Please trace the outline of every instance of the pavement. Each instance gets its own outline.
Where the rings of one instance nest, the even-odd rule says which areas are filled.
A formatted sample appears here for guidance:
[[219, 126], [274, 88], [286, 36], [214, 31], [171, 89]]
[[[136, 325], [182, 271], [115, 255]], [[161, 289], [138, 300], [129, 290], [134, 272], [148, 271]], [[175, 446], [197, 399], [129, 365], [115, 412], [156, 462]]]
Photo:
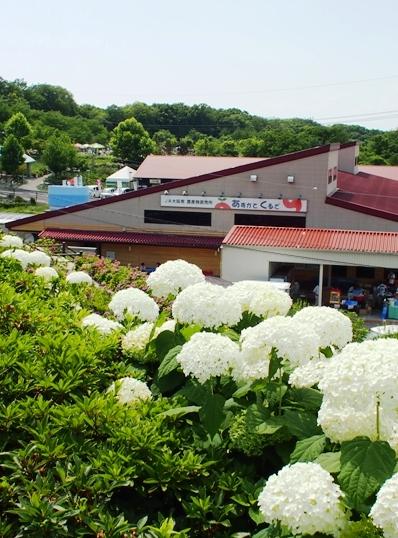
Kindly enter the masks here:
[[0, 196], [7, 196], [11, 193], [22, 198], [26, 200], [30, 200], [30, 198], [34, 198], [37, 202], [42, 203], [48, 203], [48, 196], [47, 192], [39, 191], [38, 186], [42, 184], [48, 176], [47, 175], [37, 178], [33, 178], [27, 179], [25, 183], [21, 185], [14, 189], [0, 184]]

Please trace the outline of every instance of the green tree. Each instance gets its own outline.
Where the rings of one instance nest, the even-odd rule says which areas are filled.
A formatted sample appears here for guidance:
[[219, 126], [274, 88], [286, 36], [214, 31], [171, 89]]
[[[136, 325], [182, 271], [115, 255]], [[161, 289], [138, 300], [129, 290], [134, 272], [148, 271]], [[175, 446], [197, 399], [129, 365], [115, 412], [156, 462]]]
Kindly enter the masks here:
[[245, 157], [256, 157], [261, 156], [261, 147], [262, 145], [261, 140], [255, 137], [251, 137], [240, 140], [239, 143], [240, 154]]
[[192, 137], [188, 135], [179, 139], [177, 149], [177, 153], [180, 155], [186, 155], [193, 152], [194, 145], [194, 141]]
[[5, 127], [5, 132], [6, 136], [10, 135], [14, 135], [18, 140], [23, 147], [26, 147], [29, 138], [32, 133], [32, 129], [30, 124], [27, 120], [24, 114], [18, 112], [13, 114], [10, 119], [6, 122]]
[[26, 90], [25, 95], [26, 98], [32, 108], [45, 111], [58, 111], [67, 116], [71, 116], [77, 114], [78, 110], [78, 106], [74, 100], [73, 95], [67, 90], [61, 87], [48, 84], [38, 84], [30, 87]]
[[158, 147], [159, 153], [163, 154], [168, 155], [172, 154], [175, 149], [177, 145], [177, 140], [175, 136], [171, 132], [167, 130], [160, 130], [155, 132], [152, 138]]
[[139, 165], [147, 155], [155, 151], [156, 145], [151, 139], [148, 133], [141, 124], [134, 118], [130, 118], [122, 122], [113, 130], [110, 142], [114, 155], [126, 163], [130, 163], [133, 165]]
[[225, 139], [220, 143], [218, 152], [220, 156], [238, 156], [239, 154], [239, 149], [237, 144], [234, 140], [230, 139]]
[[43, 161], [56, 176], [60, 175], [68, 169], [73, 167], [77, 162], [77, 153], [70, 140], [66, 135], [58, 134], [54, 134], [49, 139], [43, 153]]
[[194, 145], [194, 151], [195, 155], [202, 156], [213, 156], [219, 154], [219, 142], [217, 139], [210, 136], [206, 136], [196, 141]]
[[1, 159], [2, 169], [8, 173], [16, 176], [18, 168], [24, 161], [23, 152], [23, 148], [15, 135], [9, 134], [6, 138], [3, 145], [1, 152]]

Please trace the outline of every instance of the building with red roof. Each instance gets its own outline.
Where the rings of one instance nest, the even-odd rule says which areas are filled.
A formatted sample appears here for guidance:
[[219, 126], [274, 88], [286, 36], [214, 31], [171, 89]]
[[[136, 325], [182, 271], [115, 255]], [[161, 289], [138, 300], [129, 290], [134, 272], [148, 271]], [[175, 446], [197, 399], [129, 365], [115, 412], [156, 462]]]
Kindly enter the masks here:
[[95, 248], [100, 255], [137, 265], [143, 261], [150, 267], [168, 259], [183, 258], [199, 265], [207, 272], [218, 275], [220, 271], [220, 247], [222, 239], [234, 225], [292, 228], [321, 228], [382, 231], [397, 231], [398, 182], [357, 171], [358, 145], [354, 142], [345, 144], [331, 144], [266, 159], [217, 157], [148, 157], [139, 168], [141, 179], [150, 179], [167, 180], [167, 184], [157, 184], [118, 196], [56, 210], [17, 220], [9, 225], [10, 230], [54, 239], [69, 244]]

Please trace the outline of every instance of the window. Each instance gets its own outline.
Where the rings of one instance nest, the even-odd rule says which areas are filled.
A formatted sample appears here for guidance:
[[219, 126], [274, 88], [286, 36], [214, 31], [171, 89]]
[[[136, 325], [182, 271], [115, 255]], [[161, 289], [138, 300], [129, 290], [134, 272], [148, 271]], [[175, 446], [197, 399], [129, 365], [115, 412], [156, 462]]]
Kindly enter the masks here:
[[337, 167], [334, 167], [333, 170], [333, 181], [337, 181]]
[[144, 223], [153, 224], [180, 225], [205, 226], [211, 226], [211, 213], [207, 212], [181, 211], [146, 210], [144, 212]]
[[329, 185], [332, 181], [332, 169], [329, 169], [328, 172], [328, 183]]
[[355, 158], [355, 166], [357, 166], [359, 161], [359, 157], [357, 155]]
[[305, 228], [306, 224], [306, 220], [305, 217], [301, 217], [283, 216], [264, 214], [265, 215], [251, 214], [240, 214], [236, 213], [234, 217], [234, 224], [244, 225], [265, 226], [293, 227]]

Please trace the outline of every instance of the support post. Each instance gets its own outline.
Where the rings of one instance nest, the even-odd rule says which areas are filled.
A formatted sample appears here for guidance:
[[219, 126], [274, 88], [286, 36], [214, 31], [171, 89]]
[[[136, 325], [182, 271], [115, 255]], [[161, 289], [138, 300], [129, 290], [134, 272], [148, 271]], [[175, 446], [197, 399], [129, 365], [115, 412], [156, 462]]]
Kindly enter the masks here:
[[318, 284], [319, 288], [318, 302], [318, 306], [322, 306], [323, 286], [323, 271], [324, 267], [323, 264], [320, 264], [319, 267], [319, 280]]

